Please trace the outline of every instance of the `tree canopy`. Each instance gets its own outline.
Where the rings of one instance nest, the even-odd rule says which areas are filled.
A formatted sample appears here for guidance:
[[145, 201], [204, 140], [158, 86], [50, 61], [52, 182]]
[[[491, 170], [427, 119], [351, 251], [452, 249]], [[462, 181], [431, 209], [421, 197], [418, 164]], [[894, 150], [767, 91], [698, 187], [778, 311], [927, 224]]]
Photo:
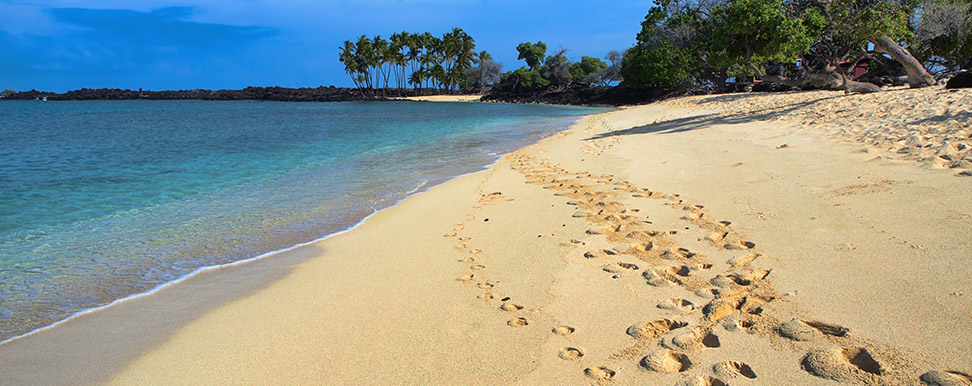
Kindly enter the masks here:
[[955, 70], [967, 64], [972, 45], [969, 37], [972, 18], [970, 0], [657, 0], [647, 13], [635, 45], [627, 53], [621, 69], [623, 84], [631, 86], [673, 88], [708, 85], [721, 87], [729, 77], [765, 75], [767, 67], [773, 66], [794, 74], [798, 70], [795, 64], [798, 58], [803, 59], [805, 71], [831, 71], [840, 64], [854, 63], [866, 56], [889, 74], [903, 68], [913, 88], [935, 83], [927, 69], [934, 67]]
[[535, 45], [529, 42], [520, 43], [516, 48], [519, 54], [517, 60], [525, 60], [531, 70], [539, 70], [540, 65], [543, 63], [546, 53], [547, 48], [546, 44], [539, 40]]
[[404, 32], [392, 34], [389, 40], [384, 39], [379, 35], [372, 38], [363, 35], [355, 41], [346, 40], [340, 48], [339, 60], [345, 64], [345, 71], [357, 87], [363, 90], [388, 89], [391, 79], [395, 79], [395, 85], [400, 91], [410, 85], [414, 88], [434, 88], [442, 90], [456, 90], [463, 86], [467, 79], [468, 71], [472, 66], [476, 57], [474, 39], [460, 28], [455, 28], [438, 38], [429, 32], [421, 33]]

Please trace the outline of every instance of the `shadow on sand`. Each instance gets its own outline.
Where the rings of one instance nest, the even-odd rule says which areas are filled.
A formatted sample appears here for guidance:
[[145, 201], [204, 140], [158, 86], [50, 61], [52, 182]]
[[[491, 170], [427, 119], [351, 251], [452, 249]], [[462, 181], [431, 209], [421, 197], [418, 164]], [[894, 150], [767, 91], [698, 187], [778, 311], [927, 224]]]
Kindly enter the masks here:
[[[824, 97], [788, 104], [781, 105], [752, 111], [748, 113], [727, 114], [713, 113], [662, 121], [646, 125], [599, 134], [584, 140], [595, 140], [618, 136], [659, 133], [663, 134], [678, 133], [707, 128], [716, 125], [747, 123], [767, 120], [791, 113], [796, 110], [808, 107], [823, 101], [842, 97], [842, 95]], [[700, 103], [715, 102], [728, 102], [761, 96], [766, 94], [736, 94], [725, 96], [719, 96], [702, 99]]]

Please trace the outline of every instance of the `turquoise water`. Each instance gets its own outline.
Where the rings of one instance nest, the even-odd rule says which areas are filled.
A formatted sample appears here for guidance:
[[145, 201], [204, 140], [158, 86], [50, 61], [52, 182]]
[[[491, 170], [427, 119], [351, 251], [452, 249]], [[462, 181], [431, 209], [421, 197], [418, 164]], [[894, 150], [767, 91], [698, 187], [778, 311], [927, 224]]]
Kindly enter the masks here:
[[77, 312], [155, 288], [203, 267], [230, 263], [319, 238], [350, 227], [372, 212], [389, 206], [412, 193], [464, 173], [479, 170], [500, 155], [567, 127], [579, 116], [600, 111], [588, 108], [527, 105], [397, 102], [313, 103], [163, 101], [35, 102], [3, 101], [0, 107], [0, 341], [57, 322]]

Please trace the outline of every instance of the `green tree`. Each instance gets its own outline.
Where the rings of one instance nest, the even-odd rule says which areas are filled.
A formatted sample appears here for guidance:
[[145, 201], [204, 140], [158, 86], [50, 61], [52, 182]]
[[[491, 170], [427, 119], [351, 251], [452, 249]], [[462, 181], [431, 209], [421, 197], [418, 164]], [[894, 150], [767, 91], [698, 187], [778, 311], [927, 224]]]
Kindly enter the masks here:
[[373, 67], [377, 60], [371, 39], [364, 35], [361, 35], [355, 44], [355, 63], [357, 66], [357, 70], [359, 83], [363, 84], [366, 89], [374, 89], [371, 73]]
[[572, 63], [570, 66], [570, 72], [572, 81], [576, 83], [591, 84], [602, 83], [602, 77], [608, 66], [605, 62], [598, 58], [583, 56], [579, 62]]
[[571, 75], [571, 61], [567, 58], [565, 49], [562, 49], [554, 55], [548, 56], [540, 70], [542, 77], [558, 87], [564, 87], [569, 86], [572, 80]]
[[511, 85], [515, 89], [519, 89], [524, 88], [529, 89], [533, 89], [549, 85], [549, 81], [543, 78], [539, 70], [532, 70], [522, 66], [521, 68], [505, 74], [502, 79], [502, 83]]
[[902, 43], [906, 43], [914, 37], [909, 22], [917, 11], [917, 2], [913, 0], [833, 0], [828, 2], [815, 1], [816, 4], [830, 23], [831, 34], [840, 39], [845, 39], [853, 44], [862, 45], [868, 42], [874, 45], [874, 51], [887, 55], [902, 65], [907, 72], [909, 84], [913, 87], [923, 87], [935, 84], [935, 80]]
[[340, 49], [341, 51], [338, 59], [345, 65], [345, 70], [347, 74], [351, 79], [355, 85], [356, 88], [361, 88], [361, 84], [359, 81], [359, 70], [360, 66], [358, 62], [358, 58], [356, 50], [356, 45], [349, 40], [344, 42]]
[[825, 27], [826, 21], [818, 9], [810, 8], [800, 17], [788, 14], [784, 0], [733, 0], [720, 7], [716, 7], [708, 22], [712, 26], [706, 42], [709, 64], [724, 70], [734, 65], [746, 65], [758, 76], [764, 76], [762, 65], [768, 62], [783, 63], [792, 63], [818, 38]]
[[914, 54], [924, 62], [939, 68], [944, 72], [956, 72], [961, 69], [972, 67], [972, 0], [923, 0], [918, 7], [916, 14], [911, 19], [913, 24], [911, 28], [914, 32], [916, 44], [912, 46]]
[[535, 45], [529, 42], [520, 43], [516, 48], [519, 54], [517, 59], [525, 61], [531, 70], [539, 70], [540, 67], [545, 57], [547, 48], [546, 44], [539, 40]]
[[[690, 84], [693, 72], [700, 66], [701, 58], [692, 47], [677, 46], [671, 42], [674, 35], [665, 23], [670, 22], [668, 13], [662, 7], [658, 6], [650, 9], [642, 24], [642, 29], [636, 37], [637, 43], [624, 54], [620, 72], [623, 79], [622, 85], [633, 87], [648, 87], [679, 88]], [[680, 23], [685, 23], [684, 18], [680, 18]]]

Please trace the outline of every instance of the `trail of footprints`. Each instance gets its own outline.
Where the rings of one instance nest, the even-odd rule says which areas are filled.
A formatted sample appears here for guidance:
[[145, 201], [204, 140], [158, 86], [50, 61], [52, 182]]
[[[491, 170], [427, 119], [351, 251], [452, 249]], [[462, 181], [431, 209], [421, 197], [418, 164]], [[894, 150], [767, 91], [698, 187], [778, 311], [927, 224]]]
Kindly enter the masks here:
[[[845, 327], [820, 321], [797, 317], [785, 307], [768, 307], [782, 298], [770, 283], [771, 269], [755, 269], [752, 263], [763, 256], [754, 250], [756, 244], [744, 239], [732, 229], [731, 222], [710, 220], [702, 205], [687, 204], [679, 195], [651, 191], [611, 176], [571, 172], [519, 152], [512, 155], [512, 168], [525, 176], [528, 182], [552, 191], [554, 195], [570, 198], [567, 204], [578, 208], [572, 217], [586, 220], [592, 227], [577, 238], [600, 236], [612, 243], [629, 246], [625, 248], [587, 250], [583, 258], [610, 261], [600, 268], [616, 279], [627, 273], [639, 273], [649, 287], [676, 286], [707, 300], [702, 305], [683, 298], [666, 299], [654, 305], [672, 316], [648, 321], [635, 321], [624, 333], [632, 338], [631, 346], [613, 354], [606, 361], [634, 361], [647, 372], [687, 374], [679, 385], [726, 385], [735, 380], [758, 379], [758, 370], [745, 363], [732, 361], [701, 363], [696, 359], [700, 351], [721, 347], [719, 332], [743, 331], [768, 340], [777, 347], [785, 347], [803, 353], [801, 361], [793, 366], [816, 376], [841, 382], [871, 385], [896, 384], [920, 384], [936, 386], [972, 385], [972, 375], [954, 370], [933, 370], [922, 373], [914, 361], [893, 348], [855, 336]], [[612, 199], [621, 196], [665, 201], [672, 210], [684, 212], [680, 220], [708, 233], [703, 239], [715, 249], [737, 253], [726, 263], [724, 272], [713, 272], [714, 265], [705, 254], [682, 247], [674, 237], [678, 230], [657, 231], [639, 210]], [[458, 261], [468, 265], [469, 272], [457, 280], [478, 286], [483, 291], [478, 297], [490, 304], [498, 282], [480, 279], [477, 273], [486, 267], [478, 262], [486, 259], [483, 251], [468, 247], [469, 238], [460, 235], [466, 223], [475, 219], [483, 207], [509, 199], [499, 192], [484, 193], [483, 187], [490, 178], [489, 173], [477, 189], [480, 199], [466, 219], [445, 236], [457, 238], [457, 250], [470, 255]], [[513, 328], [531, 325], [523, 306], [504, 296], [500, 301], [498, 311], [512, 313], [507, 324]], [[596, 365], [584, 368], [584, 374], [599, 383], [611, 381], [618, 373], [609, 367]], [[587, 360], [581, 348], [566, 346], [557, 355], [565, 361]], [[568, 337], [576, 330], [567, 325], [552, 326], [551, 333]], [[587, 246], [585, 241], [570, 239], [578, 248]]]

